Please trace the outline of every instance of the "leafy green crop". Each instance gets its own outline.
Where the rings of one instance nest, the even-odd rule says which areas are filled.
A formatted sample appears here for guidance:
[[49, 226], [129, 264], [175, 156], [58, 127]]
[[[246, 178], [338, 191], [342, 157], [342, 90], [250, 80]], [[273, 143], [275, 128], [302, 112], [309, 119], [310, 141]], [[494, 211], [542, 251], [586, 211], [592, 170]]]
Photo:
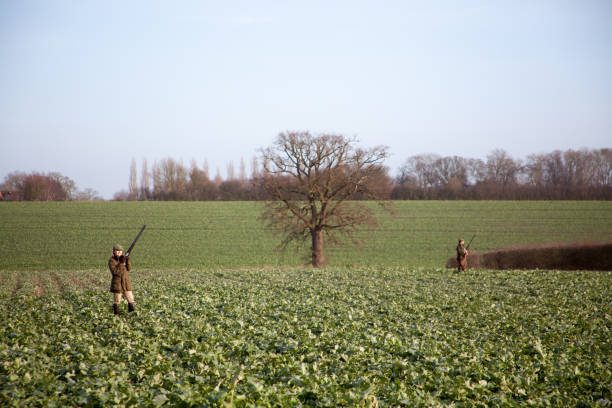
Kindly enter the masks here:
[[[319, 270], [279, 267], [301, 265], [301, 253], [275, 253], [279, 240], [257, 222], [262, 203], [0, 203], [0, 308], [0, 406], [428, 406], [611, 406], [611, 274], [594, 272], [523, 271], [481, 271], [458, 274], [439, 269], [452, 253], [457, 237], [479, 233], [472, 249], [484, 251], [516, 244], [612, 240], [612, 204], [608, 202], [397, 202], [397, 217], [382, 216], [380, 228], [362, 231], [367, 240], [360, 250], [345, 248], [330, 249], [331, 268]], [[129, 244], [142, 224], [148, 225], [134, 252], [132, 278], [135, 288], [137, 313], [112, 316], [109, 274], [106, 265], [113, 243]]]
[[457, 274], [440, 269], [375, 268], [196, 270], [134, 270], [132, 274], [135, 290], [137, 312], [112, 316], [108, 271], [1, 272], [0, 277], [0, 305], [3, 309], [0, 328], [0, 406], [376, 406], [428, 407], [433, 406], [610, 406], [611, 400], [612, 274], [594, 272], [563, 273], [552, 271], [482, 271]]

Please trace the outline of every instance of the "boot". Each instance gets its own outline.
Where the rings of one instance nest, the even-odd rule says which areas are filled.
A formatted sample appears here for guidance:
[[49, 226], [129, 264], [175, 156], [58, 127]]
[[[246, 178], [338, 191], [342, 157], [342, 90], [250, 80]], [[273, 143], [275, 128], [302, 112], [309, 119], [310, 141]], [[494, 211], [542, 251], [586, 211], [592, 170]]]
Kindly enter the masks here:
[[113, 304], [113, 310], [115, 315], [119, 315], [120, 314], [119, 311], [119, 305], [117, 304]]
[[128, 312], [133, 312], [135, 310], [134, 303], [128, 303]]

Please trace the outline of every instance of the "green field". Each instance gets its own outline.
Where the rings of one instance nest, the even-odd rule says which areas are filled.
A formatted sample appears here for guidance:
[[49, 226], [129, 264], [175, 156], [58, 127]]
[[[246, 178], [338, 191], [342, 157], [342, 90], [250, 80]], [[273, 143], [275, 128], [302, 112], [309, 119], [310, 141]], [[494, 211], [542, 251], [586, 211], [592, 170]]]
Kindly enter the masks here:
[[[38, 406], [299, 407], [303, 406], [424, 407], [612, 406], [612, 276], [611, 272], [559, 271], [470, 271], [458, 274], [443, 267], [459, 236], [478, 234], [473, 246], [480, 251], [509, 246], [559, 242], [612, 240], [612, 202], [399, 202], [396, 217], [385, 216], [379, 229], [363, 233], [371, 238], [359, 251], [349, 248], [331, 250], [332, 266], [316, 270], [302, 266], [301, 254], [274, 252], [278, 239], [257, 222], [259, 203], [0, 203], [0, 308], [0, 406]], [[133, 255], [133, 281], [137, 313], [112, 315], [109, 272], [106, 265], [113, 243], [128, 245], [142, 224], [148, 225]]]
[[[118, 242], [127, 247], [143, 223], [148, 225], [133, 255], [134, 265], [141, 268], [223, 268], [303, 265], [308, 251], [280, 253], [274, 250], [281, 240], [262, 226], [258, 219], [263, 204], [250, 202], [55, 203], [14, 203], [2, 202], [0, 206], [0, 270], [105, 269], [112, 245]], [[412, 201], [395, 203], [396, 216], [381, 214], [381, 224], [379, 228], [361, 233], [366, 239], [359, 250], [349, 247], [327, 250], [331, 266], [402, 266], [414, 268], [443, 268], [447, 258], [452, 256], [458, 237], [468, 238], [477, 233], [472, 249], [480, 251], [526, 244], [612, 240], [612, 202], [596, 202]]]
[[485, 406], [610, 406], [612, 313], [610, 302], [611, 274], [602, 272], [483, 271], [460, 274], [437, 270], [374, 267], [370, 268], [201, 270], [165, 270], [133, 272], [137, 312], [113, 317], [107, 278], [98, 271], [3, 272], [0, 286], [2, 313], [0, 332], [0, 406], [363, 406], [378, 407]]

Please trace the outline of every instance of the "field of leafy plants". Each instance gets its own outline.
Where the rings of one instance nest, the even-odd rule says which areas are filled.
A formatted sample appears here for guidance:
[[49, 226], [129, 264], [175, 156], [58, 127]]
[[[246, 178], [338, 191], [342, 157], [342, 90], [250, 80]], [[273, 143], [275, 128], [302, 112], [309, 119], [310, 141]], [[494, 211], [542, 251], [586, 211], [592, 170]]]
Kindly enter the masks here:
[[500, 406], [611, 406], [612, 307], [610, 302], [612, 274], [601, 272], [510, 271], [481, 271], [458, 274], [442, 269], [413, 269], [388, 267], [338, 268], [317, 270], [301, 268], [263, 268], [192, 270], [165, 269], [133, 271], [137, 311], [128, 315], [124, 304], [121, 316], [113, 316], [106, 270], [2, 272], [0, 283], [0, 406], [239, 406], [361, 406], [365, 407]]
[[[320, 271], [303, 266], [302, 252], [275, 252], [279, 240], [258, 221], [261, 203], [0, 203], [0, 376], [0, 406], [143, 406], [202, 407], [306, 406], [423, 407], [611, 406], [612, 275], [608, 272], [563, 271], [470, 271], [459, 274], [443, 268], [459, 237], [477, 235], [472, 249], [480, 251], [519, 245], [612, 240], [612, 202], [397, 202], [395, 216], [381, 215], [381, 227], [362, 232], [367, 239], [358, 251], [349, 247], [329, 249], [330, 265]], [[143, 224], [148, 225], [134, 252], [132, 277], [137, 312], [128, 314], [125, 302], [120, 317], [112, 314], [109, 273], [106, 265], [113, 243], [128, 245]]]

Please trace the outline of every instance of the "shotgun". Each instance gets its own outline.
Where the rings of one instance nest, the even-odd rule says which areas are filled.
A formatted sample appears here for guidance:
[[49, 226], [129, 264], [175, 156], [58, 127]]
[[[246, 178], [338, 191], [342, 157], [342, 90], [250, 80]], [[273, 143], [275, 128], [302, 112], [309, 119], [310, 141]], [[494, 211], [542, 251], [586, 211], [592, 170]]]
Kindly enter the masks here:
[[143, 225], [136, 237], [130, 246], [125, 254], [125, 258], [128, 258], [130, 255], [137, 241], [140, 237], [146, 227], [146, 225]]
[[465, 249], [467, 250], [467, 248], [468, 250], [472, 242], [476, 235], [475, 233], [469, 242]]

